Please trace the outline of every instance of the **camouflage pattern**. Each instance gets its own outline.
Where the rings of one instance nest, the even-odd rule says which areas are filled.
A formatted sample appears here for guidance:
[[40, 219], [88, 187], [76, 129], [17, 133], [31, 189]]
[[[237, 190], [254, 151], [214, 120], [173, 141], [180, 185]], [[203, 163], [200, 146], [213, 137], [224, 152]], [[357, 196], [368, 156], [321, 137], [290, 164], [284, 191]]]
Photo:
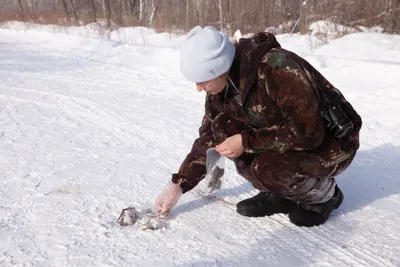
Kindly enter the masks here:
[[[245, 151], [242, 155], [233, 160], [239, 174], [252, 183], [254, 187], [262, 191], [268, 191], [276, 195], [297, 201], [309, 203], [318, 203], [327, 201], [333, 194], [335, 185], [335, 177], [346, 169], [351, 163], [359, 147], [359, 133], [362, 123], [361, 118], [338, 90], [304, 59], [289, 51], [282, 49], [272, 34], [260, 33], [250, 38], [241, 40], [236, 46], [237, 51], [229, 75], [232, 82], [218, 95], [206, 95], [205, 112], [199, 132], [200, 136], [195, 141], [192, 148], [177, 173], [173, 174], [172, 181], [179, 184], [185, 193], [190, 190], [204, 178], [206, 172], [205, 163], [205, 151], [223, 141], [228, 137], [237, 134], [241, 134]], [[354, 128], [350, 135], [338, 139], [327, 129], [325, 120], [322, 116], [319, 102], [320, 96], [318, 88], [328, 91], [333, 89], [341, 95], [342, 108], [353, 122]]]

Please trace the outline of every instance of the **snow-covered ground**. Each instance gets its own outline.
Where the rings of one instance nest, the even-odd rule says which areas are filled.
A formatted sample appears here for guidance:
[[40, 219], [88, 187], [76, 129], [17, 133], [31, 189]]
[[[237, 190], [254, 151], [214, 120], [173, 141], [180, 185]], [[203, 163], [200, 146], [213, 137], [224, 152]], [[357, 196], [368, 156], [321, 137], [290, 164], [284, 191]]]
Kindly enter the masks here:
[[[364, 123], [361, 135], [361, 148], [352, 166], [337, 180], [345, 195], [345, 201], [324, 226], [309, 228], [299, 228], [289, 223], [285, 215], [276, 215], [269, 218], [246, 218], [236, 214], [234, 206], [202, 199], [193, 191], [186, 193], [173, 211], [169, 228], [155, 231], [138, 231], [132, 228], [121, 228], [115, 222], [122, 208], [132, 205], [140, 209], [148, 207], [187, 154], [197, 133], [203, 111], [204, 94], [196, 92], [194, 85], [184, 80], [179, 71], [179, 51], [174, 40], [162, 48], [160, 39], [153, 45], [129, 45], [103, 39], [37, 30], [14, 29], [0, 29], [0, 266], [280, 266], [400, 266], [400, 166], [400, 134], [397, 127], [400, 123], [400, 37], [375, 33], [355, 33], [333, 41], [317, 49], [311, 46], [310, 37], [295, 35], [278, 35], [282, 46], [304, 56], [339, 88], [363, 118]], [[225, 183], [218, 196], [229, 202], [235, 203], [256, 193], [247, 182], [235, 173], [234, 166], [229, 163]]]

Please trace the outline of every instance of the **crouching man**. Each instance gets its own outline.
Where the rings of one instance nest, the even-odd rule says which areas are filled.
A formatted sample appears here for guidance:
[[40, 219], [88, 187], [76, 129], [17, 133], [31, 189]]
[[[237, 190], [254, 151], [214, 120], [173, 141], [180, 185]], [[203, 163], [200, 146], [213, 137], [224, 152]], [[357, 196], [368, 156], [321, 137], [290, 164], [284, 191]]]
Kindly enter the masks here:
[[314, 226], [322, 224], [327, 220], [332, 211], [340, 206], [343, 200], [343, 194], [336, 184], [335, 177], [344, 171], [351, 163], [359, 147], [359, 133], [362, 123], [361, 118], [338, 90], [304, 59], [293, 53], [282, 48], [273, 35], [268, 33], [259, 33], [250, 38], [242, 39], [235, 46], [225, 34], [212, 27], [195, 26], [188, 34], [182, 47], [180, 63], [182, 73], [189, 80], [196, 83], [197, 91], [206, 91], [205, 112], [199, 132], [200, 136], [195, 140], [191, 150], [182, 164], [178, 172], [172, 175], [172, 183], [161, 192], [156, 201], [154, 208], [157, 213], [161, 212], [168, 213], [177, 202], [181, 195], [195, 187], [206, 175], [205, 158], [207, 149], [214, 147], [222, 155], [227, 157], [233, 161], [239, 174], [251, 183], [260, 193], [253, 197], [237, 203], [237, 212], [242, 215], [253, 217], [269, 216], [278, 213], [288, 214], [290, 221], [299, 226]]

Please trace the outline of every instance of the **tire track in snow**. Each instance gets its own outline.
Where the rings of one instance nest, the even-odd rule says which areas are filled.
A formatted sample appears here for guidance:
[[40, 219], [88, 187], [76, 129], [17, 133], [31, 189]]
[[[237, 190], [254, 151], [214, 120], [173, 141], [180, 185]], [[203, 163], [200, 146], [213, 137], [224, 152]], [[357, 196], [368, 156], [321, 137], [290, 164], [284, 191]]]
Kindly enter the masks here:
[[[74, 118], [79, 121], [83, 121], [104, 128], [104, 126], [110, 126], [105, 129], [108, 130], [113, 126], [118, 126], [118, 129], [124, 132], [124, 130], [128, 125], [125, 121], [118, 116], [102, 108], [97, 104], [89, 101], [63, 95], [43, 92], [38, 92], [42, 94], [64, 98], [68, 100], [61, 104], [59, 103], [49, 103], [42, 101], [37, 100], [33, 100], [19, 96], [7, 96], [3, 94], [3, 96], [13, 101], [23, 103], [36, 105], [55, 110], [58, 110], [67, 115]], [[146, 143], [146, 141], [141, 139], [135, 139], [136, 135], [124, 135], [123, 138], [128, 139], [133, 139], [134, 143]], [[13, 87], [8, 87], [0, 86], [7, 89], [24, 91], [30, 93], [38, 93], [37, 91], [24, 89]], [[101, 117], [103, 119], [93, 119], [97, 117]], [[114, 122], [119, 121], [119, 124]], [[96, 113], [95, 117], [92, 115]], [[123, 122], [121, 125], [121, 121]]]
[[[298, 227], [291, 223], [286, 215], [280, 215], [282, 214], [269, 217], [270, 220], [282, 225], [308, 242], [315, 244], [317, 247], [324, 248], [324, 251], [331, 255], [332, 257], [337, 259], [346, 264], [346, 266], [380, 266], [385, 267], [394, 265], [389, 261], [376, 256], [370, 251], [368, 249], [356, 247], [350, 247], [344, 248], [334, 240], [328, 237], [328, 236], [333, 234], [329, 231], [328, 234], [323, 233], [322, 228], [327, 229], [324, 225], [317, 227], [308, 228], [304, 227]], [[241, 200], [237, 197], [224, 197], [227, 201], [235, 203]], [[233, 182], [232, 185], [234, 187], [243, 184], [237, 179], [229, 179]], [[254, 194], [246, 193], [242, 193], [241, 196], [248, 198], [254, 196]], [[246, 188], [255, 191], [250, 184], [246, 182]], [[261, 222], [261, 220], [253, 220], [254, 222], [258, 221]]]
[[[176, 84], [170, 83], [167, 74], [159, 74], [147, 73], [141, 70], [135, 69], [128, 71], [124, 68], [114, 66], [115, 72], [117, 73], [114, 80], [106, 79], [99, 80], [99, 75], [94, 75], [87, 72], [78, 71], [78, 72], [74, 74], [79, 74], [83, 76], [74, 76], [73, 78], [69, 78], [58, 73], [52, 74], [23, 72], [25, 73], [17, 73], [7, 70], [0, 70], [0, 72], [7, 73], [13, 76], [18, 77], [17, 81], [24, 81], [28, 77], [33, 78], [37, 84], [40, 81], [48, 81], [52, 82], [51, 85], [60, 85], [60, 83], [64, 84], [79, 85], [79, 86], [84, 85], [90, 86], [90, 88], [109, 88], [107, 89], [118, 88], [133, 87], [133, 85], [124, 81], [120, 81], [121, 77], [120, 72], [125, 73], [125, 78], [134, 83], [137, 79], [141, 80], [145, 79], [154, 81], [154, 85], [167, 82], [168, 88], [172, 88], [176, 87]], [[166, 97], [171, 96], [171, 91], [167, 90], [159, 90], [155, 91], [151, 90], [135, 90], [131, 92], [145, 96]], [[108, 67], [98, 66], [93, 70], [97, 70], [102, 73], [107, 73], [107, 75], [113, 76]], [[197, 102], [202, 101], [198, 98], [189, 96], [185, 96], [185, 100], [188, 100]], [[49, 95], [53, 95], [54, 94], [39, 90], [40, 91], [32, 90], [33, 91], [45, 93]], [[63, 95], [54, 93], [56, 95]], [[70, 97], [65, 95], [63, 96]]]
[[[171, 164], [166, 164], [166, 162], [170, 162], [171, 151], [174, 151], [174, 147], [172, 143], [171, 144], [163, 142], [154, 133], [154, 131], [127, 119], [102, 107], [98, 104], [92, 101], [78, 98], [56, 93], [51, 93], [43, 91], [32, 90], [23, 88], [4, 86], [0, 85], [0, 88], [12, 90], [16, 90], [36, 95], [41, 94], [53, 97], [65, 99], [65, 101], [54, 103], [54, 101], [49, 102], [45, 102], [46, 100], [40, 98], [33, 100], [20, 95], [18, 96], [3, 95], [9, 99], [15, 101], [42, 106], [47, 108], [61, 111], [62, 113], [71, 117], [78, 121], [84, 122], [103, 129], [107, 133], [115, 136], [125, 141], [131, 140], [127, 142], [132, 146], [143, 144], [147, 147], [155, 148], [164, 156], [165, 162], [162, 163], [167, 166], [171, 166]], [[160, 147], [166, 147], [162, 151]]]

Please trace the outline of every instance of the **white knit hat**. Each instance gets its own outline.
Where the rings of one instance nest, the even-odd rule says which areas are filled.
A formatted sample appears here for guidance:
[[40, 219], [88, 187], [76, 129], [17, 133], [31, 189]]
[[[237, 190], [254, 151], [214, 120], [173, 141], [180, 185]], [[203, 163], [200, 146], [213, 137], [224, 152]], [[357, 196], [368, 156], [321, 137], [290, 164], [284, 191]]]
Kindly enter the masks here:
[[194, 82], [203, 82], [211, 80], [218, 77], [229, 70], [233, 61], [235, 53], [235, 47], [233, 43], [231, 43], [227, 35], [218, 31], [214, 27], [208, 26], [203, 28], [199, 26], [196, 26], [188, 33], [182, 47], [180, 58], [180, 65], [181, 71], [185, 77], [187, 79]]

